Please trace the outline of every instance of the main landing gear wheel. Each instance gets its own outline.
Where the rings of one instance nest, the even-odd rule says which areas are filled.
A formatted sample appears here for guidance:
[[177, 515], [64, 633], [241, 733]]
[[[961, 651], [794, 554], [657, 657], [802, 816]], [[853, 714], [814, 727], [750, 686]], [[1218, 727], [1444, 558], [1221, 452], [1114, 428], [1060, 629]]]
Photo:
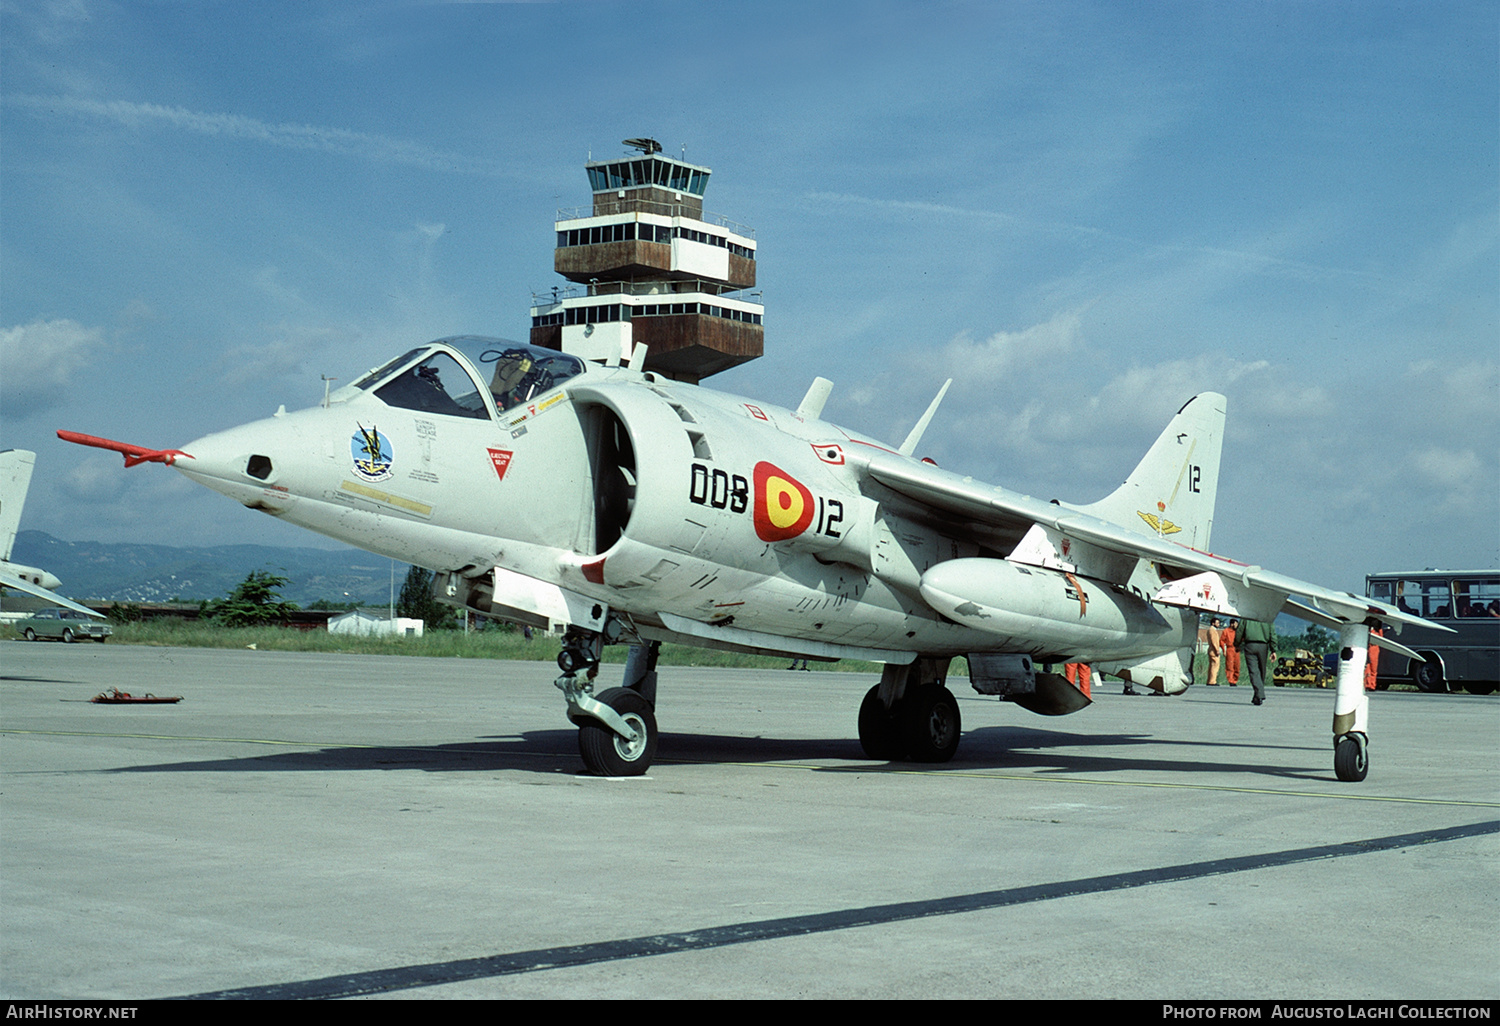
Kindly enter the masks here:
[[591, 718], [580, 718], [579, 751], [586, 768], [591, 774], [617, 777], [643, 775], [650, 768], [658, 742], [658, 730], [651, 704], [636, 691], [626, 688], [611, 688], [595, 696], [597, 700], [611, 707], [638, 735], [634, 741], [624, 738], [599, 721]]
[[921, 687], [906, 696], [899, 709], [899, 716], [906, 734], [906, 748], [910, 758], [916, 762], [937, 763], [949, 761], [957, 750], [961, 732], [961, 719], [958, 704], [952, 693], [943, 685]]
[[861, 746], [869, 758], [879, 760], [897, 760], [904, 754], [902, 732], [899, 728], [897, 719], [903, 703], [897, 702], [895, 710], [887, 710], [879, 696], [880, 686], [876, 685], [867, 692], [859, 710], [858, 727]]
[[879, 684], [865, 695], [859, 714], [859, 735], [862, 748], [869, 758], [892, 761], [905, 758], [918, 762], [938, 763], [950, 760], [958, 747], [961, 731], [961, 717], [956, 699], [945, 686], [935, 685], [912, 688], [888, 711], [879, 697]]
[[1349, 733], [1338, 738], [1335, 743], [1335, 753], [1334, 764], [1336, 774], [1339, 780], [1347, 782], [1357, 782], [1365, 780], [1368, 770], [1367, 740], [1363, 734]]

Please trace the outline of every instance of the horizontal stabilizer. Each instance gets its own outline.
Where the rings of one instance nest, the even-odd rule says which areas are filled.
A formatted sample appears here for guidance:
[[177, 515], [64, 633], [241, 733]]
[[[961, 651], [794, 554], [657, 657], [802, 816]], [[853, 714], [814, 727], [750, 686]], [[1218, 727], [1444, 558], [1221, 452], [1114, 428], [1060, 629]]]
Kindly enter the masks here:
[[103, 618], [103, 615], [95, 611], [66, 598], [7, 569], [0, 569], [0, 586], [14, 589], [43, 598], [60, 606], [98, 618]]

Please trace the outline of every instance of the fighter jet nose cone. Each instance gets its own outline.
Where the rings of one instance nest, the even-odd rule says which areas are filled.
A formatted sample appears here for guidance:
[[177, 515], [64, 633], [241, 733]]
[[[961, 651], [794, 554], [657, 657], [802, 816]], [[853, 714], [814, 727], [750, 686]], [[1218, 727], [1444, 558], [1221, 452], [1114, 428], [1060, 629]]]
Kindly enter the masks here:
[[239, 478], [238, 471], [242, 466], [237, 467], [230, 448], [224, 445], [224, 433], [198, 438], [183, 447], [183, 455], [178, 456], [172, 465], [192, 477]]
[[173, 465], [187, 476], [218, 491], [226, 491], [226, 487], [233, 487], [236, 498], [243, 489], [258, 489], [272, 478], [277, 464], [270, 450], [277, 448], [273, 439], [268, 439], [252, 425], [204, 436], [185, 445]]

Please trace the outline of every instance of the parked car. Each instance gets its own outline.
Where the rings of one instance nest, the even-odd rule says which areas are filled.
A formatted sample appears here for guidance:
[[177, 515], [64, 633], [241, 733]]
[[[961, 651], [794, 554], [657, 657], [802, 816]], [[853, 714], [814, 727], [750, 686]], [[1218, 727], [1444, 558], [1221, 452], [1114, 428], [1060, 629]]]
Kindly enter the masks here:
[[34, 641], [44, 638], [58, 639], [70, 643], [80, 639], [93, 639], [103, 643], [112, 633], [112, 628], [102, 620], [90, 617], [74, 610], [62, 608], [50, 608], [38, 611], [29, 618], [19, 621], [15, 626], [18, 632], [28, 641]]

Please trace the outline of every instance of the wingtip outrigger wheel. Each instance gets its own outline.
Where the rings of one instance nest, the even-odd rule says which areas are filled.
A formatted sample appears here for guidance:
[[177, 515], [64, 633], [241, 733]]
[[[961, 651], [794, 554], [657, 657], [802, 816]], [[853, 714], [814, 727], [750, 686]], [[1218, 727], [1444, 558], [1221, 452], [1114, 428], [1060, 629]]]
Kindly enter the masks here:
[[1334, 762], [1336, 774], [1339, 780], [1347, 782], [1358, 782], [1364, 780], [1368, 772], [1367, 737], [1362, 733], [1351, 732], [1336, 738], [1334, 748]]
[[1334, 748], [1334, 769], [1338, 779], [1347, 782], [1364, 781], [1368, 771], [1368, 696], [1364, 688], [1364, 674], [1370, 639], [1370, 626], [1366, 623], [1345, 623], [1340, 630], [1340, 659], [1336, 682], [1335, 709], [1333, 720]]

